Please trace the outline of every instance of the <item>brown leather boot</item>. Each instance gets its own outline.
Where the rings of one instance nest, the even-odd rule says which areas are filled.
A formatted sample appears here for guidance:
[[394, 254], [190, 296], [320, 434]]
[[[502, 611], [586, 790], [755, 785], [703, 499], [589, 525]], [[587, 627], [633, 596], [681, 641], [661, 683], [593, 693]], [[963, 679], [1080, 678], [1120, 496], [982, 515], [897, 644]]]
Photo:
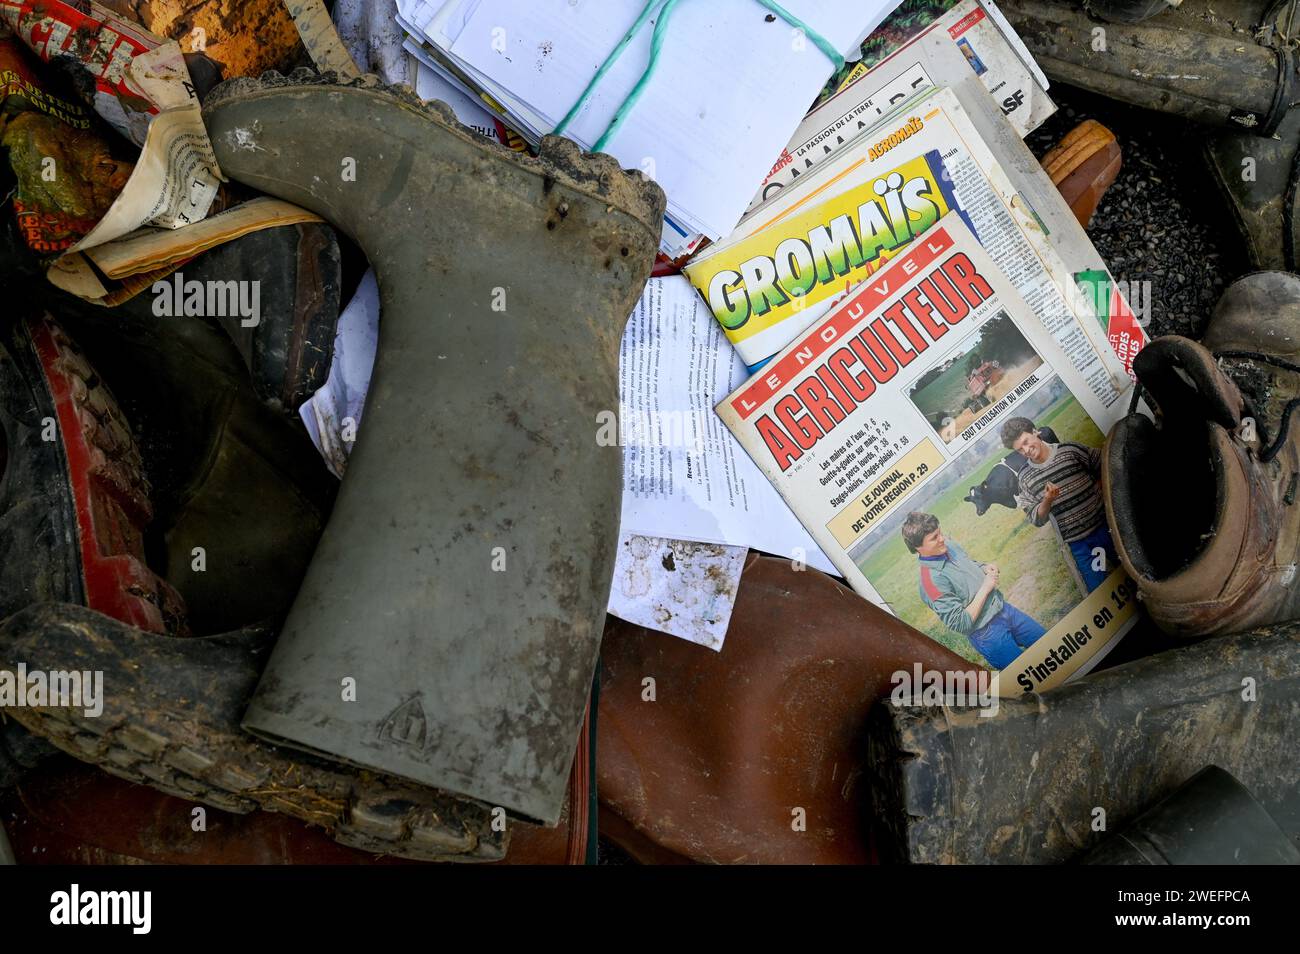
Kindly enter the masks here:
[[1102, 482], [1107, 514], [1121, 563], [1136, 582], [1153, 621], [1172, 634], [1191, 637], [1233, 632], [1300, 616], [1300, 581], [1296, 577], [1300, 538], [1300, 507], [1296, 503], [1300, 472], [1300, 440], [1290, 421], [1300, 401], [1300, 276], [1280, 272], [1260, 272], [1237, 281], [1223, 294], [1201, 344], [1175, 335], [1156, 339], [1135, 358], [1134, 373], [1157, 409], [1157, 423], [1133, 413], [1114, 426], [1103, 450]]
[[1064, 136], [1061, 141], [1043, 156], [1041, 164], [1073, 212], [1082, 227], [1087, 228], [1103, 197], [1118, 175], [1122, 161], [1121, 150], [1114, 134], [1108, 129], [1094, 120], [1089, 119], [1081, 123]]
[[891, 691], [893, 673], [914, 669], [968, 671], [971, 665], [819, 571], [795, 571], [787, 561], [750, 554], [724, 646], [720, 653], [610, 617], [603, 640], [597, 754], [601, 833], [642, 862], [769, 863], [862, 863], [871, 860], [863, 770], [865, 717], [875, 701]]

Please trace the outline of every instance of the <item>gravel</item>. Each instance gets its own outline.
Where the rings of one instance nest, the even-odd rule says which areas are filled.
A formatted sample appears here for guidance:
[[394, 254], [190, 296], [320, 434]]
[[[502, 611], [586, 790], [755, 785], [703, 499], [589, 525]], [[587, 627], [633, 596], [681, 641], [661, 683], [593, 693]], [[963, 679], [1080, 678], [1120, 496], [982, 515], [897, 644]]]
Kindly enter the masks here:
[[1086, 119], [1095, 119], [1116, 134], [1123, 155], [1121, 172], [1100, 204], [1087, 233], [1119, 283], [1149, 282], [1150, 322], [1146, 328], [1152, 337], [1170, 333], [1198, 337], [1224, 287], [1249, 269], [1234, 246], [1221, 248], [1211, 236], [1232, 240], [1236, 233], [1200, 152], [1207, 130], [1184, 121], [1119, 103], [1055, 83], [1050, 91], [1060, 110], [1026, 140], [1035, 155], [1041, 156], [1069, 130]]

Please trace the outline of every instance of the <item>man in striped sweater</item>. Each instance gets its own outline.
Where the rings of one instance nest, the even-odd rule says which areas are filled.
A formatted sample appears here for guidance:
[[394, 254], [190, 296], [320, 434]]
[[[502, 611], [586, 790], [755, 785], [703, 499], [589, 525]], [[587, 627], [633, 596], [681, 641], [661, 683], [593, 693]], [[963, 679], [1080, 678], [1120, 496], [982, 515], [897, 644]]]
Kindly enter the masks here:
[[1099, 486], [1101, 450], [1072, 442], [1050, 443], [1042, 439], [1032, 421], [1024, 417], [1014, 417], [1005, 422], [1001, 430], [1003, 445], [1021, 454], [1026, 462], [1020, 473], [1018, 502], [1034, 526], [1042, 526], [1052, 520], [1069, 548], [1088, 592], [1096, 589], [1119, 563], [1106, 521], [1104, 505]]

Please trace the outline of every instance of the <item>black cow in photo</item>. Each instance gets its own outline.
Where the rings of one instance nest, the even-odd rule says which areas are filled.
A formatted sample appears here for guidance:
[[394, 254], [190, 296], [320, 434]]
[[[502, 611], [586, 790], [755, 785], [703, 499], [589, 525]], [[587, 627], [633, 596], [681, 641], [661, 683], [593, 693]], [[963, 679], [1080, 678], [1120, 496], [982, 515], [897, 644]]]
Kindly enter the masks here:
[[[1016, 508], [1016, 496], [1019, 486], [1019, 474], [1025, 463], [1024, 457], [1018, 452], [1012, 452], [997, 464], [981, 484], [970, 488], [970, 493], [963, 499], [974, 504], [978, 516], [983, 516], [994, 503], [999, 504], [1012, 509]], [[1038, 428], [1040, 438], [1050, 443], [1059, 443], [1058, 437], [1050, 427]]]

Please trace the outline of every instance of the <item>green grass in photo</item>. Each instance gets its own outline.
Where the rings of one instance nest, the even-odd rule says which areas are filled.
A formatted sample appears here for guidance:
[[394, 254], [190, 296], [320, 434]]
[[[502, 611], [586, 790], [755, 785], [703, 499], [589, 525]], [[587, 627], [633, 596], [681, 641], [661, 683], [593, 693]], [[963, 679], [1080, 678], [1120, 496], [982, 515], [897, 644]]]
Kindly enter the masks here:
[[[924, 497], [902, 504], [909, 510], [924, 510], [937, 515], [945, 537], [955, 541], [980, 563], [996, 563], [1001, 571], [999, 588], [1006, 599], [1049, 629], [1082, 599], [1053, 527], [1034, 527], [1020, 510], [994, 505], [980, 518], [972, 504], [963, 500], [970, 486], [979, 485], [1008, 452], [1001, 449], [964, 480], [924, 504]], [[946, 628], [920, 598], [917, 556], [908, 551], [898, 532], [892, 532], [858, 562], [859, 568], [900, 618], [963, 657], [980, 665], [986, 664], [966, 638]], [[1034, 419], [1038, 427], [1051, 427], [1062, 441], [1071, 441], [1098, 448], [1104, 436], [1073, 397], [1067, 394]]]

